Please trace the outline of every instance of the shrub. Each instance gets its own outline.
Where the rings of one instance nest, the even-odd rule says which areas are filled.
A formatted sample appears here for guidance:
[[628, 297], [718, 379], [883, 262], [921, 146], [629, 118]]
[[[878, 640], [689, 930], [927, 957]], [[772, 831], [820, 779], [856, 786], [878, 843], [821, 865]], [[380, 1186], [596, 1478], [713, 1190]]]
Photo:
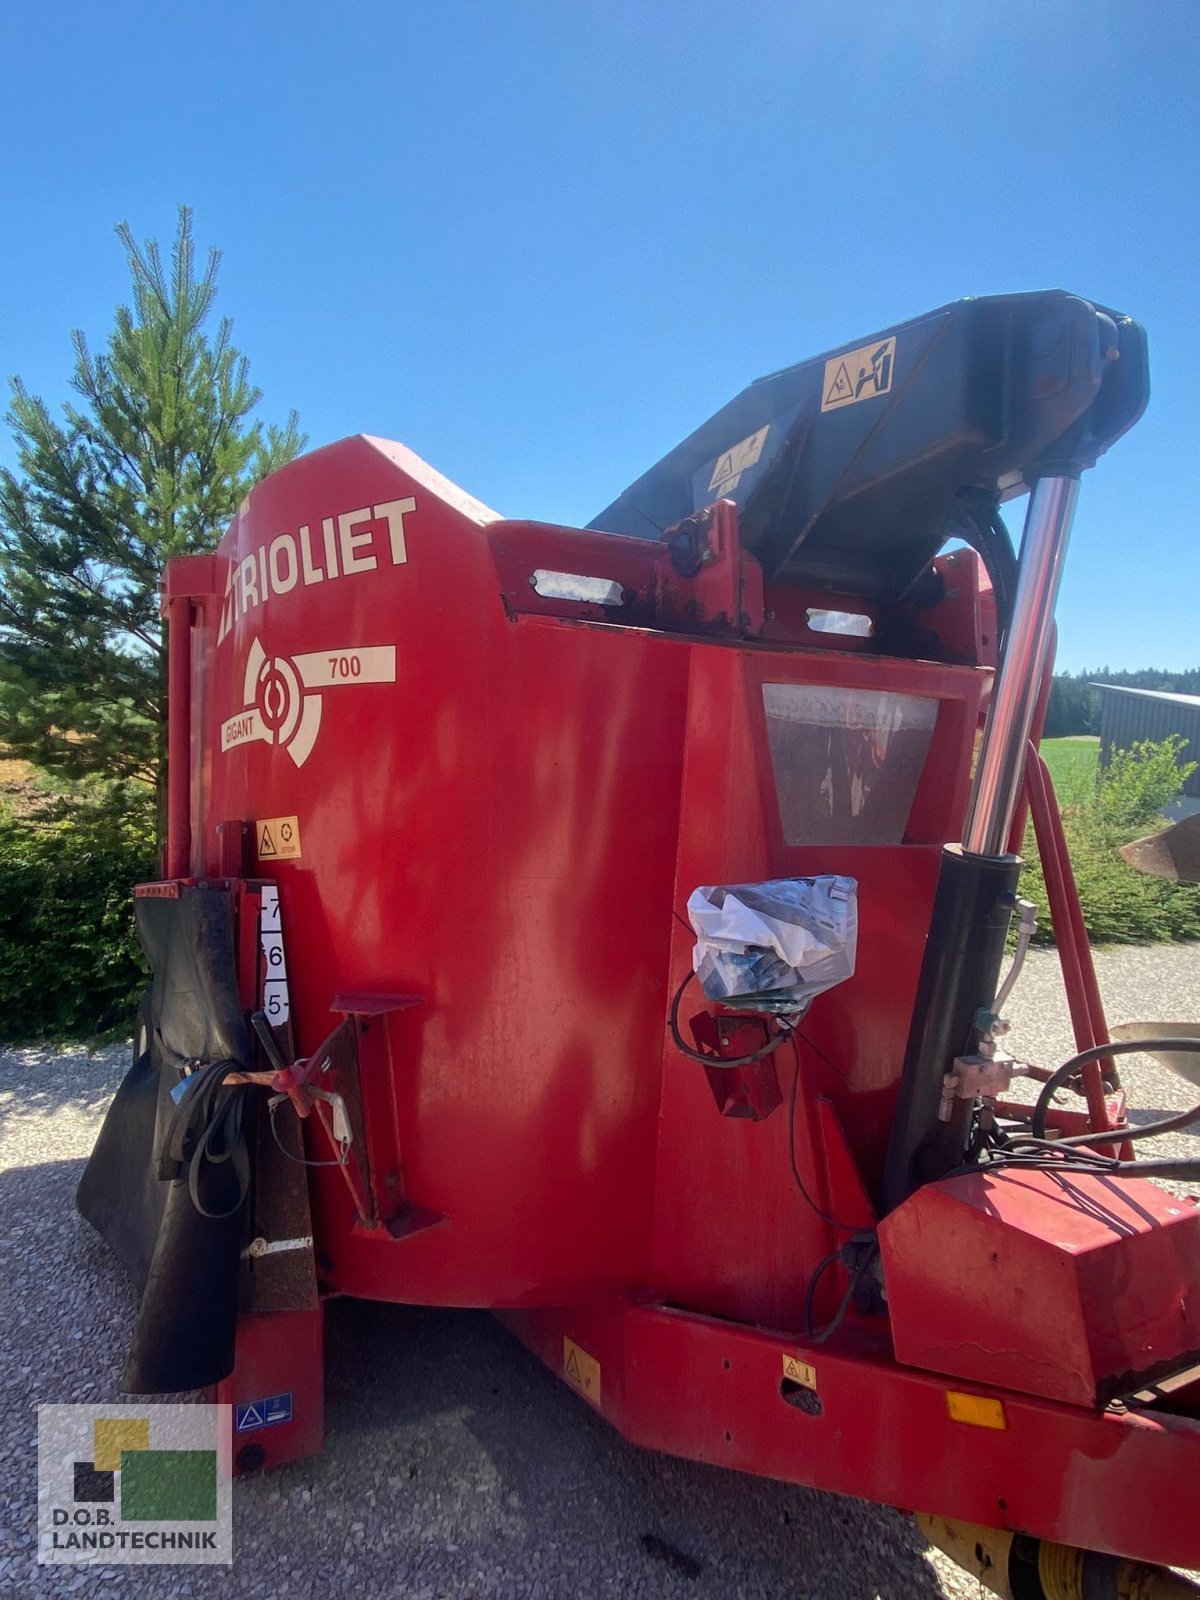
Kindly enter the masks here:
[[1129, 750], [1112, 750], [1108, 767], [1099, 773], [1094, 802], [1088, 819], [1107, 837], [1119, 844], [1161, 825], [1161, 813], [1180, 793], [1184, 784], [1196, 770], [1197, 762], [1182, 763], [1179, 759], [1188, 742], [1176, 734], [1161, 742], [1143, 741], [1135, 743]]
[[143, 808], [129, 805], [121, 794], [107, 793], [99, 799], [78, 800], [31, 817], [0, 816], [0, 1039], [10, 1042], [33, 1038], [98, 1037], [129, 1030], [146, 972], [134, 931], [131, 897], [133, 884], [157, 875], [152, 828]]
[[[1179, 764], [1183, 741], [1174, 736], [1160, 743], [1143, 741], [1128, 751], [1114, 752], [1108, 768], [1100, 771], [1094, 786], [1083, 793], [1064, 796], [1063, 820], [1088, 934], [1094, 942], [1140, 943], [1200, 938], [1200, 888], [1150, 877], [1132, 869], [1118, 853], [1121, 845], [1162, 825], [1161, 809], [1176, 798], [1196, 763]], [[1039, 907], [1038, 943], [1053, 943], [1044, 882], [1031, 825], [1026, 831], [1020, 892]]]

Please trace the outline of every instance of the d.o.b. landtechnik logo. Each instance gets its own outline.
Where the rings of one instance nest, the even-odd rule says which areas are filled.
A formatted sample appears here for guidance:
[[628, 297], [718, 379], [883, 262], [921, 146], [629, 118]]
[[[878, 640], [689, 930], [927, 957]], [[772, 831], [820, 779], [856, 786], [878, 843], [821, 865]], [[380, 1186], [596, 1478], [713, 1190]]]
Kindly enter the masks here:
[[38, 1560], [42, 1563], [98, 1564], [227, 1563], [232, 1559], [232, 1495], [228, 1465], [229, 1407], [191, 1404], [130, 1406], [46, 1405], [38, 1406]]

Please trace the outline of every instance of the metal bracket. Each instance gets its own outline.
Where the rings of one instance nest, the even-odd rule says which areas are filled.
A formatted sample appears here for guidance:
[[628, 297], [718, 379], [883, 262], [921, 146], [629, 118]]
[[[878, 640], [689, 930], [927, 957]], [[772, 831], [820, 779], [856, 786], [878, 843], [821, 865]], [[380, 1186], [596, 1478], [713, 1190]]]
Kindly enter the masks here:
[[976, 1053], [955, 1058], [952, 1071], [943, 1077], [943, 1089], [938, 1119], [943, 1123], [951, 1121], [954, 1104], [957, 1100], [972, 1100], [977, 1097], [994, 1098], [1006, 1092], [1015, 1076], [1026, 1075], [1023, 1065], [1005, 1053], [997, 1051], [993, 1049], [992, 1054]]

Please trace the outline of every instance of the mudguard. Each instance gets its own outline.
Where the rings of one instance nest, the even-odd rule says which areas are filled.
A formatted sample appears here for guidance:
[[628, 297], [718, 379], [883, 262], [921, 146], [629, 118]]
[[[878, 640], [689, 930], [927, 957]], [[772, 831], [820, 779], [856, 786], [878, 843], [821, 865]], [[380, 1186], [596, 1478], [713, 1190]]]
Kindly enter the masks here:
[[183, 1072], [226, 1061], [248, 1071], [251, 1051], [237, 987], [231, 899], [226, 889], [171, 886], [171, 895], [135, 900], [138, 933], [154, 977], [139, 1011], [133, 1062], [111, 1105], [77, 1191], [78, 1210], [115, 1251], [141, 1291], [141, 1304], [121, 1384], [124, 1393], [145, 1394], [190, 1391], [216, 1383], [233, 1370], [240, 1252], [245, 1241], [252, 1099], [244, 1086], [219, 1088], [228, 1136], [216, 1162], [197, 1155], [195, 1132], [184, 1141], [181, 1162], [172, 1159], [169, 1134], [179, 1123], [173, 1092], [183, 1080]]

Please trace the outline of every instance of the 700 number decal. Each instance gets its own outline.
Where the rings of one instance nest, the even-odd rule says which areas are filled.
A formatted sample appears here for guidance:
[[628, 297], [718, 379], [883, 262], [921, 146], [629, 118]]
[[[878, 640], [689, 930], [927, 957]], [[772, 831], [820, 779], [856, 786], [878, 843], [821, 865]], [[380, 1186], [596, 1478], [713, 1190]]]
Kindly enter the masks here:
[[396, 679], [396, 646], [362, 646], [267, 658], [260, 642], [254, 638], [248, 648], [243, 685], [243, 709], [226, 719], [221, 728], [221, 750], [225, 752], [255, 741], [283, 747], [298, 768], [311, 754], [322, 721], [322, 689], [339, 686], [395, 683]]

